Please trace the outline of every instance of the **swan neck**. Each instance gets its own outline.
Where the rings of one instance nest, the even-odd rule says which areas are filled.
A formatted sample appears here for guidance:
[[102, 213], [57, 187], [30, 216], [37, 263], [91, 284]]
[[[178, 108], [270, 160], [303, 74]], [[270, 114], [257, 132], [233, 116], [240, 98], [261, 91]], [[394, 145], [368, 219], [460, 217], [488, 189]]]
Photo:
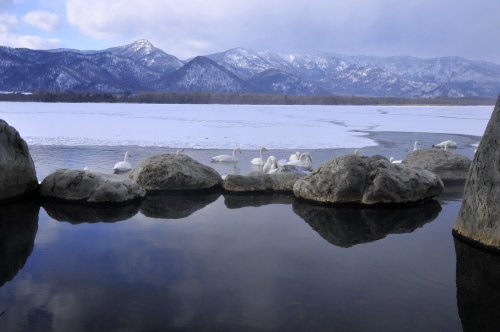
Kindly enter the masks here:
[[260, 152], [260, 158], [263, 163], [263, 150], [261, 147]]
[[233, 151], [232, 158], [233, 156], [233, 160], [235, 158], [237, 149], [235, 148]]
[[129, 153], [127, 152], [125, 153], [124, 162], [128, 162]]

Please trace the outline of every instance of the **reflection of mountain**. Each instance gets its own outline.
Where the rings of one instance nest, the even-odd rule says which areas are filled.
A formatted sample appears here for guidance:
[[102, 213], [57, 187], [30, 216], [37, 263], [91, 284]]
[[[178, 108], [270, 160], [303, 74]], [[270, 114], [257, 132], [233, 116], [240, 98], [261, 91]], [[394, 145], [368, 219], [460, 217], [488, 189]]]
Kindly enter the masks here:
[[499, 285], [500, 275], [500, 254], [487, 252], [456, 239], [454, 239], [457, 260], [456, 267], [457, 300], [458, 312], [462, 323], [463, 331], [500, 331], [500, 289]]
[[437, 201], [431, 200], [419, 205], [401, 207], [381, 208], [367, 208], [352, 206], [327, 206], [315, 205], [302, 201], [296, 200], [293, 205], [293, 211], [303, 219], [317, 232], [326, 240], [332, 244], [342, 247], [349, 247], [357, 244], [375, 241], [384, 238], [387, 234], [409, 233], [429, 222], [435, 219], [439, 214], [441, 210], [441, 206]]
[[258, 207], [266, 205], [275, 204], [280, 204], [291, 205], [295, 201], [295, 197], [293, 195], [285, 194], [273, 194], [263, 193], [261, 194], [250, 194], [240, 195], [228, 194], [224, 194], [224, 203], [228, 209], [236, 209], [244, 207]]
[[39, 205], [35, 202], [11, 202], [8, 204], [0, 205], [0, 287], [4, 285], [6, 282], [11, 281], [24, 266], [34, 247], [34, 242], [38, 227], [38, 221]]
[[195, 194], [181, 193], [183, 194], [175, 193], [171, 194], [167, 193], [161, 195], [147, 196], [146, 197], [142, 205], [140, 212], [147, 217], [153, 218], [170, 219], [180, 219], [185, 218], [197, 211], [214, 202], [219, 198], [220, 194], [219, 192], [210, 192], [212, 193]]
[[58, 221], [68, 222], [72, 224], [104, 222], [115, 222], [125, 220], [131, 218], [136, 215], [139, 211], [141, 204], [140, 202], [134, 202], [124, 205], [102, 206], [94, 206], [70, 204], [65, 204], [48, 202], [44, 202], [42, 205], [49, 216]]

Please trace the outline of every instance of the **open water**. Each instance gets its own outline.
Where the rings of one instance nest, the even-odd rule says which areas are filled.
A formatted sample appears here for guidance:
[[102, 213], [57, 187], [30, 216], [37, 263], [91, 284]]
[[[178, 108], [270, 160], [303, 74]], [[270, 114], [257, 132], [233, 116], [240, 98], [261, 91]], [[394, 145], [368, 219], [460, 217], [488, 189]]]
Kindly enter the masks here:
[[[460, 331], [464, 323], [459, 314], [471, 306], [469, 299], [457, 298], [457, 257], [451, 230], [461, 204], [463, 184], [448, 186], [441, 196], [424, 204], [394, 209], [376, 209], [353, 207], [322, 207], [301, 202], [288, 195], [235, 196], [217, 193], [198, 195], [148, 197], [142, 204], [113, 209], [96, 209], [44, 203], [41, 207], [34, 201], [0, 205], [1, 217], [0, 330], [9, 331]], [[32, 146], [31, 151], [40, 180], [56, 167], [89, 168], [110, 173], [114, 162], [120, 160], [126, 150], [130, 151], [132, 164], [150, 154], [176, 151], [158, 147]], [[378, 132], [370, 136], [380, 145], [360, 149], [360, 154], [389, 156], [415, 141], [415, 134]], [[253, 170], [249, 162], [256, 152], [243, 151], [237, 165], [210, 164], [210, 158], [221, 150], [187, 150], [186, 154], [225, 173], [245, 174]], [[316, 166], [334, 156], [353, 152], [352, 149], [311, 150]], [[460, 147], [457, 152], [472, 157], [478, 137], [454, 135]], [[424, 146], [441, 139], [445, 135], [431, 134], [418, 138]], [[285, 158], [295, 151], [275, 150], [267, 153]], [[463, 245], [467, 254], [478, 249]]]

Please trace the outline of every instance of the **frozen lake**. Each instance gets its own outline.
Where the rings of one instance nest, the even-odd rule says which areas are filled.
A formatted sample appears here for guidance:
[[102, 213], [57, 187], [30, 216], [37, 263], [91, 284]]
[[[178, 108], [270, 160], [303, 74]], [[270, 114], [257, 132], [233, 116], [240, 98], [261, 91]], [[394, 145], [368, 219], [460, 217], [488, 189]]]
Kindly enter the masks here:
[[262, 146], [272, 149], [318, 149], [359, 148], [376, 145], [374, 140], [366, 136], [367, 131], [419, 133], [437, 133], [481, 136], [493, 110], [492, 106], [313, 106], [182, 105], [106, 104], [1, 103], [0, 117], [16, 128], [29, 145], [48, 145], [153, 146], [175, 148], [208, 149], [232, 149], [237, 146], [243, 149], [258, 149]]

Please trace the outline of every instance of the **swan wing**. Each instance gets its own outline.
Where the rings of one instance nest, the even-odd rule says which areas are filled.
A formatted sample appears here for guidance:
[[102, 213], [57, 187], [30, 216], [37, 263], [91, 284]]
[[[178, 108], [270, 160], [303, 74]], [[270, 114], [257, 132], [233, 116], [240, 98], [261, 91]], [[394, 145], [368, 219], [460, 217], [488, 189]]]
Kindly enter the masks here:
[[123, 162], [117, 162], [113, 168], [113, 169], [118, 170], [130, 170], [132, 168], [130, 164], [127, 162], [121, 161]]
[[293, 160], [286, 163], [288, 165], [300, 166], [301, 163], [300, 160]]
[[233, 162], [238, 161], [238, 159], [233, 157], [229, 155], [219, 155], [211, 158], [212, 162]]
[[250, 164], [257, 165], [264, 165], [264, 163], [261, 158], [255, 158], [250, 161], [252, 163]]

